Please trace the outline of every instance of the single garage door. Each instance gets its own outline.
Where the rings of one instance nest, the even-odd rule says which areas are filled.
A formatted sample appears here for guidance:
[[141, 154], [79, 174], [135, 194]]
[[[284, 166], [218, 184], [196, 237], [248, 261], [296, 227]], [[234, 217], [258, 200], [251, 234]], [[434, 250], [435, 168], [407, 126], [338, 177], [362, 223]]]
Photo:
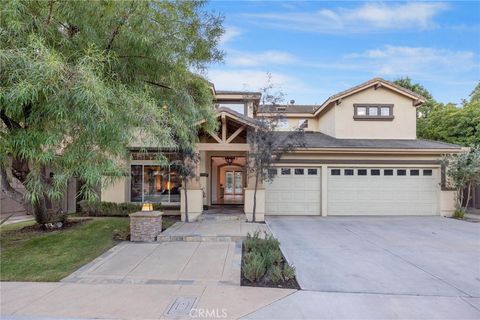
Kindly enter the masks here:
[[266, 214], [273, 215], [320, 215], [321, 205], [320, 206], [321, 196], [320, 188], [321, 184], [320, 173], [320, 168], [297, 168], [282, 168], [274, 169], [276, 175], [272, 183], [266, 185]]
[[439, 206], [440, 175], [438, 169], [418, 168], [328, 168], [328, 215], [439, 215]]

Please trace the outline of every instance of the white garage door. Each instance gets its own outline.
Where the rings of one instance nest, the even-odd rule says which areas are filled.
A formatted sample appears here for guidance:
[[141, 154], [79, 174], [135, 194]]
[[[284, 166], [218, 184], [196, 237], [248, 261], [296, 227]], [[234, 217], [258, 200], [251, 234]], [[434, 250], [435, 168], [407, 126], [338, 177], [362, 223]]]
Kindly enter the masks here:
[[276, 169], [276, 176], [271, 184], [266, 184], [266, 214], [273, 215], [320, 215], [321, 205], [320, 206], [321, 195], [320, 188], [321, 182], [320, 175], [321, 173], [319, 168], [295, 168], [280, 168]]
[[439, 211], [438, 204], [440, 176], [438, 169], [412, 168], [328, 168], [328, 215], [437, 215]]

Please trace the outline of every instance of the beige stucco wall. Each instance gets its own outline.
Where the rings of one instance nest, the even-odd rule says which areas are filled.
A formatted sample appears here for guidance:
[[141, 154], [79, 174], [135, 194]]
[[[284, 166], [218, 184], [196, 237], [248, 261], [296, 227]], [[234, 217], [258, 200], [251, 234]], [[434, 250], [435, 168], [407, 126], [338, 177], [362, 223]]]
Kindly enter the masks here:
[[455, 202], [456, 193], [455, 191], [447, 190], [442, 190], [440, 194], [440, 213], [442, 216], [449, 217], [453, 216], [453, 214], [455, 210], [456, 200]]
[[110, 202], [120, 203], [127, 202], [127, 189], [129, 186], [129, 179], [125, 178], [120, 178], [112, 184], [106, 187], [103, 187], [101, 191], [101, 201]]
[[[187, 189], [188, 213], [189, 221], [196, 221], [202, 213], [203, 209], [203, 200], [204, 194], [203, 190], [199, 189]], [[180, 192], [181, 206], [180, 204], [181, 220], [185, 221], [186, 216], [185, 214], [186, 210], [185, 193], [185, 189], [181, 187]]]
[[299, 125], [299, 120], [308, 120], [308, 127], [305, 128], [306, 131], [318, 131], [318, 121], [316, 118], [310, 117], [304, 117], [293, 115], [286, 114], [282, 116], [286, 119], [288, 123], [288, 128], [281, 128], [279, 127], [275, 130], [280, 131], [293, 131], [297, 129]]
[[[342, 99], [341, 103], [335, 107], [335, 137], [340, 138], [386, 139], [416, 139], [416, 109], [413, 105], [411, 99], [383, 87], [376, 89], [372, 87]], [[393, 111], [394, 119], [391, 121], [357, 121], [353, 119], [354, 111], [354, 104], [394, 104]]]
[[[265, 189], [262, 187], [257, 188], [256, 200], [255, 221], [264, 221], [265, 209]], [[248, 221], [252, 221], [253, 216], [254, 192], [254, 188], [245, 188], [244, 191], [245, 195], [244, 202], [244, 211], [248, 220]]]
[[336, 109], [333, 107], [329, 107], [326, 111], [320, 114], [319, 113], [318, 119], [316, 119], [317, 124], [316, 125], [318, 130], [316, 130], [331, 136], [335, 136], [335, 113]]

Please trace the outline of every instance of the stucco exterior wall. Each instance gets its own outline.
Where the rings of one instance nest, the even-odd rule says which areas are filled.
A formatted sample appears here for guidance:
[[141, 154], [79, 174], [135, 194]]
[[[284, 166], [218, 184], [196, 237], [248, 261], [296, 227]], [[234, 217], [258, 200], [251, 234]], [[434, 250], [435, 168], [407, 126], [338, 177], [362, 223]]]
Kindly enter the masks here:
[[101, 193], [101, 201], [119, 203], [128, 202], [127, 195], [127, 188], [129, 187], [129, 183], [127, 178], [121, 178], [109, 186], [102, 188]]
[[453, 216], [453, 214], [455, 210], [455, 202], [456, 193], [455, 191], [447, 190], [442, 190], [440, 194], [440, 213], [442, 216], [449, 217]]
[[[376, 89], [372, 87], [342, 99], [341, 103], [335, 107], [335, 137], [340, 138], [384, 139], [416, 139], [416, 109], [413, 105], [411, 99], [383, 87]], [[354, 104], [394, 104], [393, 111], [394, 119], [390, 121], [358, 120], [353, 120], [354, 110]]]
[[335, 111], [336, 111], [335, 107], [331, 106], [330, 106], [328, 110], [325, 112], [321, 113], [316, 121], [317, 123], [317, 130], [316, 130], [331, 136], [335, 136]]

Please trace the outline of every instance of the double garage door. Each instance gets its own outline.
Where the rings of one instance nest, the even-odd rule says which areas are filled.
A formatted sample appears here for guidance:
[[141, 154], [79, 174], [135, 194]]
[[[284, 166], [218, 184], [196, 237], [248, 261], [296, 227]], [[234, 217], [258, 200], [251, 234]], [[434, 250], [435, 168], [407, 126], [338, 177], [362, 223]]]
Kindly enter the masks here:
[[[328, 215], [436, 215], [439, 211], [438, 205], [439, 201], [440, 177], [438, 169], [422, 168], [369, 168], [329, 167], [327, 174], [327, 199]], [[275, 215], [319, 215], [321, 211], [321, 168], [278, 168], [276, 178], [266, 188], [266, 214]]]

